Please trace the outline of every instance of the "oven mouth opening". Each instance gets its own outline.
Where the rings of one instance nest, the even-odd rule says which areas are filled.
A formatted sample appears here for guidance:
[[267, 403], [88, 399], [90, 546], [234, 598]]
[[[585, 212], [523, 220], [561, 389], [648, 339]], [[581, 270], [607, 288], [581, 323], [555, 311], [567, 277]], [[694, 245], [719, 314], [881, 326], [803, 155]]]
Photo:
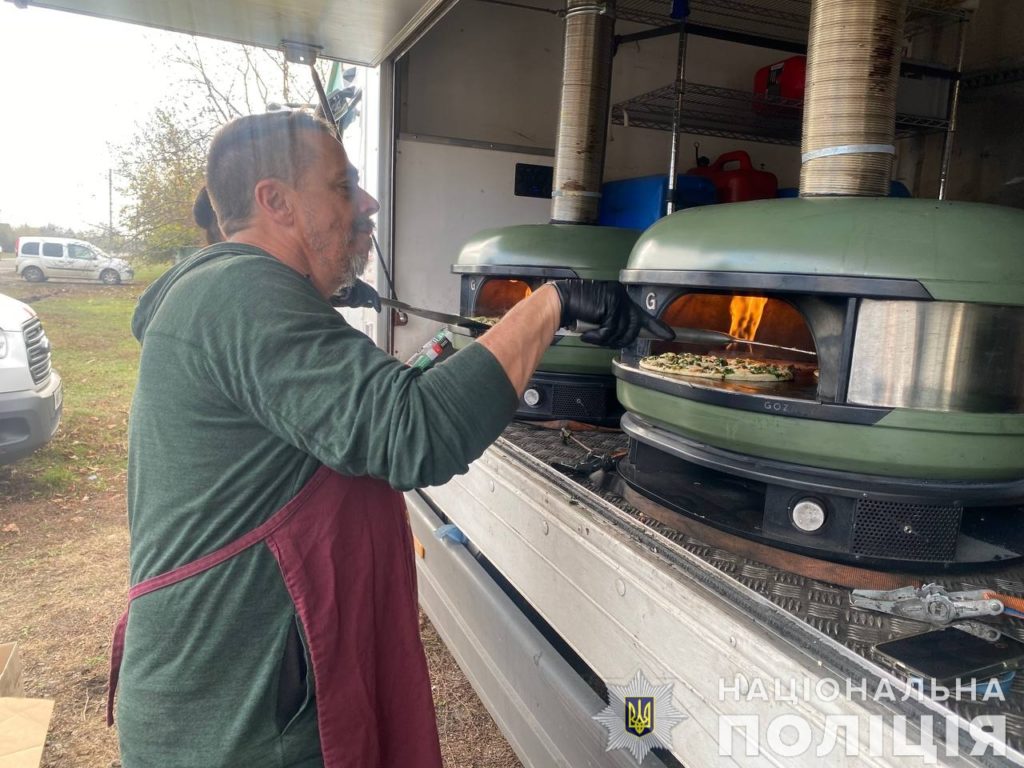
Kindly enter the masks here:
[[544, 281], [509, 277], [489, 278], [483, 280], [476, 291], [471, 306], [463, 308], [465, 314], [490, 324], [499, 320], [519, 302], [531, 295]]
[[[812, 400], [817, 398], [819, 378], [817, 357], [809, 354], [739, 342], [712, 344], [654, 340], [634, 348], [638, 353], [632, 362], [642, 374], [659, 375], [690, 386], [721, 389], [742, 394], [771, 394], [775, 396]], [[672, 327], [714, 331], [753, 341], [812, 352], [817, 351], [812, 331], [804, 316], [794, 305], [780, 298], [729, 293], [690, 292], [680, 295], [667, 304], [658, 317]], [[727, 378], [677, 375], [639, 367], [639, 360], [665, 353], [702, 355], [715, 359], [727, 373]], [[791, 372], [792, 380], [751, 381], [731, 376], [744, 374], [728, 362], [743, 358]]]

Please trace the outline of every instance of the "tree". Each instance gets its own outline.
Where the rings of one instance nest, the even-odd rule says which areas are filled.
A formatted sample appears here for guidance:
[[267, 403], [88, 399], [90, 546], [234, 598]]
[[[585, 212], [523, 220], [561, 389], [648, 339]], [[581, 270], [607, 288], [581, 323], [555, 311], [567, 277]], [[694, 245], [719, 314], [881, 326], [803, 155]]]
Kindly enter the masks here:
[[13, 252], [16, 238], [13, 227], [7, 223], [0, 223], [0, 250], [7, 253]]
[[182, 247], [203, 245], [201, 233], [194, 224], [191, 211], [195, 195], [203, 184], [206, 151], [213, 129], [195, 115], [183, 114], [180, 110], [160, 106], [136, 135], [132, 144], [121, 149], [117, 173], [123, 182], [120, 192], [131, 201], [121, 210], [121, 223], [133, 248], [147, 258], [160, 259], [170, 258]]
[[[304, 65], [290, 65], [281, 51], [242, 45], [227, 44], [192, 37], [187, 44], [177, 44], [170, 60], [187, 75], [179, 82], [190, 94], [203, 96], [204, 102], [201, 112], [218, 125], [238, 116], [287, 107], [316, 107], [318, 100], [309, 67]], [[321, 59], [315, 65], [321, 80], [326, 83], [331, 62]]]

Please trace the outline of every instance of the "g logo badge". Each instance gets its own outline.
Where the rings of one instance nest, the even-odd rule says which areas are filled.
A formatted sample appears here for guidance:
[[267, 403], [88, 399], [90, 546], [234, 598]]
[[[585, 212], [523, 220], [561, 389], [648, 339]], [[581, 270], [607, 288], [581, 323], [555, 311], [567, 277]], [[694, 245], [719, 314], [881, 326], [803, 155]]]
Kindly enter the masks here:
[[657, 298], [655, 292], [652, 291], [647, 294], [645, 298], [645, 304], [647, 309], [651, 311], [655, 311], [657, 304]]

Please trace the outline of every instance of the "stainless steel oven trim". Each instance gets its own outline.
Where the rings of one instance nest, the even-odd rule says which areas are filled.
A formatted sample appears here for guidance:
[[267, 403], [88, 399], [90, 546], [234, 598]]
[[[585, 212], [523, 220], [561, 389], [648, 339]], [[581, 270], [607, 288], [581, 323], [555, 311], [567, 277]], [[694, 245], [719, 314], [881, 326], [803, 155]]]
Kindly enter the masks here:
[[626, 284], [635, 283], [735, 290], [763, 291], [777, 293], [798, 293], [853, 296], [880, 298], [931, 299], [931, 295], [923, 284], [916, 280], [859, 276], [756, 272], [624, 269], [620, 273], [620, 281]]
[[502, 265], [476, 265], [452, 264], [451, 273], [471, 275], [476, 274], [481, 275], [511, 278], [524, 277], [563, 278], [573, 278], [578, 277], [578, 273], [569, 267], [549, 267]]
[[866, 299], [859, 302], [848, 388], [847, 402], [865, 406], [937, 411], [947, 413], [1024, 413], [1024, 307], [1000, 306], [958, 302], [881, 301]]

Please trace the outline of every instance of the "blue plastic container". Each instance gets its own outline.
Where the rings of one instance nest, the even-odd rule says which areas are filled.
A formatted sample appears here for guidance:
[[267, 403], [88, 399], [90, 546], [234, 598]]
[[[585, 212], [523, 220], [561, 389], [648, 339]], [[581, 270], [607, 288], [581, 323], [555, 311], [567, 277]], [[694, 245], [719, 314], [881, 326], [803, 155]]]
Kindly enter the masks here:
[[[603, 185], [598, 221], [600, 225], [640, 229], [645, 229], [664, 215], [668, 184], [667, 176], [653, 175], [607, 182]], [[716, 203], [716, 192], [711, 180], [700, 176], [680, 175], [677, 179], [675, 201], [676, 210], [702, 205]]]

